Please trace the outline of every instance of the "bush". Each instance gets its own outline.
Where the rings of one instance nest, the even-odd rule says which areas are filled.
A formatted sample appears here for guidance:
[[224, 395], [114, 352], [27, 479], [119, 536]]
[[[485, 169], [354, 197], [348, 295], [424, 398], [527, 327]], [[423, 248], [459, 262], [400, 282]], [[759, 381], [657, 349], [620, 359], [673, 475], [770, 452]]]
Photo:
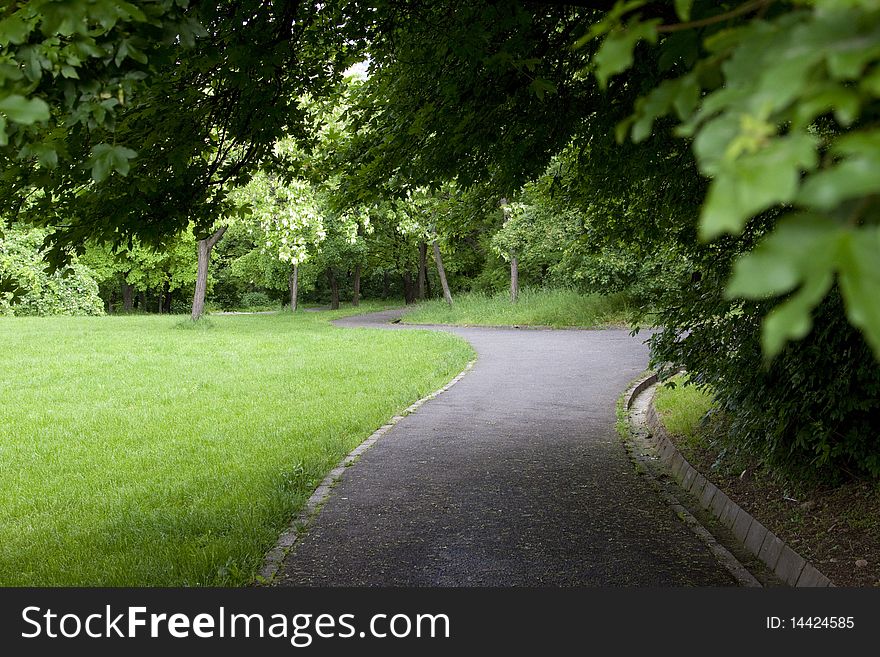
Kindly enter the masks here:
[[246, 292], [241, 295], [241, 308], [274, 308], [277, 304], [268, 297], [268, 295], [263, 292], [256, 291], [252, 292]]
[[[790, 344], [769, 364], [763, 360], [760, 347], [760, 321], [766, 310], [763, 303], [727, 304], [720, 297], [721, 286], [714, 280], [704, 279], [687, 287], [680, 310], [666, 313], [666, 321], [678, 314], [679, 327], [667, 325], [667, 330], [652, 339], [655, 360], [686, 366], [695, 382], [711, 385], [729, 423], [725, 440], [731, 452], [745, 451], [761, 458], [770, 465], [801, 478], [817, 479], [836, 483], [850, 476], [880, 478], [880, 442], [876, 434], [880, 421], [880, 367], [861, 334], [846, 321], [839, 292], [835, 289], [814, 313], [814, 330], [803, 340]], [[692, 315], [689, 322], [681, 314]]]
[[27, 230], [13, 228], [7, 230], [0, 240], [0, 315], [104, 315], [104, 307], [99, 295], [98, 285], [89, 269], [74, 260], [70, 265], [51, 274], [46, 269], [46, 263], [42, 260], [41, 250], [45, 232], [37, 229]]

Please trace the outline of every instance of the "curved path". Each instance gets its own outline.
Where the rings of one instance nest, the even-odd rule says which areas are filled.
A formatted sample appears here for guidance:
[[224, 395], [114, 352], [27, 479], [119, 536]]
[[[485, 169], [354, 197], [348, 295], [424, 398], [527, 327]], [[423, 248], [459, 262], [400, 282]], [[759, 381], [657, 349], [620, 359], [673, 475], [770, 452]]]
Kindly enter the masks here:
[[[304, 586], [624, 586], [731, 585], [735, 583], [696, 536], [679, 521], [635, 471], [615, 430], [615, 402], [628, 383], [646, 368], [648, 352], [640, 337], [631, 338], [626, 330], [523, 330], [500, 328], [433, 327], [465, 337], [479, 353], [476, 365], [459, 383], [395, 425], [349, 470], [282, 566], [277, 584]], [[402, 311], [388, 311], [338, 321], [339, 326], [405, 328], [387, 323]]]

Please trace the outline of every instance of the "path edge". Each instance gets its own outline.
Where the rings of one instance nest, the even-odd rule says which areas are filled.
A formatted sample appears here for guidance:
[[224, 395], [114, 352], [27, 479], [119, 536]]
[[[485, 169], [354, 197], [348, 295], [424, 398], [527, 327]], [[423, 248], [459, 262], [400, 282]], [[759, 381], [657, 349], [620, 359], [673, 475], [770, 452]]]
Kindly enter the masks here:
[[675, 445], [662, 422], [654, 404], [654, 390], [659, 381], [657, 373], [653, 373], [639, 381], [627, 391], [624, 404], [628, 413], [638, 397], [650, 389], [645, 419], [646, 426], [652, 437], [656, 440], [659, 460], [667, 469], [678, 486], [698, 499], [701, 507], [728, 529], [747, 551], [758, 559], [786, 585], [797, 587], [834, 587], [833, 582], [794, 549], [735, 502], [724, 492], [689, 463]]
[[366, 451], [375, 445], [378, 440], [406, 416], [412, 414], [425, 403], [445, 392], [461, 380], [474, 366], [476, 359], [471, 359], [459, 373], [443, 386], [416, 401], [377, 429], [339, 461], [335, 467], [328, 473], [314, 491], [299, 514], [295, 515], [287, 527], [283, 530], [275, 544], [265, 555], [261, 569], [255, 578], [255, 585], [271, 585], [279, 573], [286, 558], [302, 535], [306, 532], [310, 524], [318, 514], [330, 495], [334, 486], [341, 480], [347, 468], [355, 464]]

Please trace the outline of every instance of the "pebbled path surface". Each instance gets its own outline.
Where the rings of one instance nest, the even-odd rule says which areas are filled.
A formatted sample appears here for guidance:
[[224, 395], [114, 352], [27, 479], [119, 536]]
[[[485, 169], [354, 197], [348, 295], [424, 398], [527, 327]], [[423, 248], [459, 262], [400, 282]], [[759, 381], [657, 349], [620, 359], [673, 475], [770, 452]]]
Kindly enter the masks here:
[[[474, 368], [456, 385], [399, 422], [349, 470], [283, 564], [276, 584], [292, 586], [727, 586], [735, 583], [698, 538], [683, 525], [635, 471], [615, 430], [615, 402], [630, 381], [646, 368], [648, 353], [642, 337], [630, 337], [627, 330], [523, 330], [503, 328], [432, 327], [467, 338], [479, 354]], [[402, 313], [398, 309], [336, 321], [346, 327], [412, 328], [387, 323]]]

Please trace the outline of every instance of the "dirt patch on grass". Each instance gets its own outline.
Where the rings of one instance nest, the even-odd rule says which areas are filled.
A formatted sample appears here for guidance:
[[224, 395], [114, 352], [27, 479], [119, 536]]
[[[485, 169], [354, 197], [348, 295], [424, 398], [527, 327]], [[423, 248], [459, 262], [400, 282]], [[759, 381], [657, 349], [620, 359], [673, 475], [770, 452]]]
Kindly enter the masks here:
[[834, 488], [791, 483], [773, 475], [757, 461], [741, 455], [727, 456], [706, 437], [712, 431], [705, 427], [692, 439], [672, 435], [672, 439], [690, 463], [752, 515], [828, 576], [837, 586], [848, 587], [880, 586], [880, 483], [853, 481]]

